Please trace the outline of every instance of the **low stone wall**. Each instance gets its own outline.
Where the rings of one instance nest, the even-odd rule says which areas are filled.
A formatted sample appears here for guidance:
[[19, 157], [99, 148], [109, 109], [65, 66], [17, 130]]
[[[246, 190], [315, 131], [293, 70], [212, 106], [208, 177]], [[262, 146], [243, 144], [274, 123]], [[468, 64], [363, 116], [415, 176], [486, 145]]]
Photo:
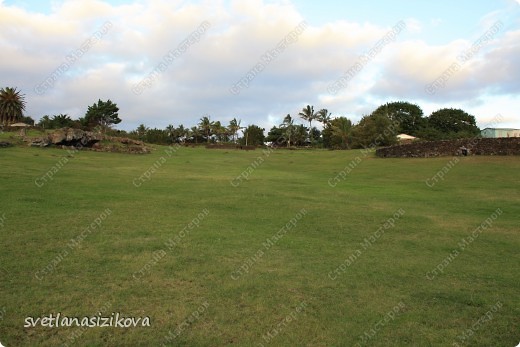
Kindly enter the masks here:
[[255, 150], [256, 148], [256, 146], [249, 146], [234, 144], [207, 144], [206, 147], [208, 149], [234, 149], [251, 150]]
[[375, 154], [380, 157], [388, 157], [392, 158], [403, 157], [431, 157], [450, 156], [473, 155], [520, 155], [520, 138], [475, 138], [451, 140], [423, 142], [416, 142], [409, 144], [399, 145], [377, 149]]

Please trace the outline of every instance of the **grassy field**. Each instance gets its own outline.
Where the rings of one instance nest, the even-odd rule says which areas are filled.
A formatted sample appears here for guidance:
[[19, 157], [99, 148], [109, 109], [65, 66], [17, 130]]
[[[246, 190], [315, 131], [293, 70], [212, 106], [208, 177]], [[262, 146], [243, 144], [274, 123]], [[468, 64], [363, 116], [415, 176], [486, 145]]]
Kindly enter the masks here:
[[[312, 346], [516, 346], [520, 341], [520, 157], [469, 157], [449, 166], [450, 158], [422, 159], [380, 159], [354, 151], [230, 151], [183, 148], [166, 153], [161, 146], [147, 156], [14, 147], [0, 150], [0, 342], [6, 346]], [[70, 317], [100, 316], [149, 317], [150, 327], [24, 327], [27, 319], [59, 314]], [[441, 171], [444, 179], [431, 180]]]

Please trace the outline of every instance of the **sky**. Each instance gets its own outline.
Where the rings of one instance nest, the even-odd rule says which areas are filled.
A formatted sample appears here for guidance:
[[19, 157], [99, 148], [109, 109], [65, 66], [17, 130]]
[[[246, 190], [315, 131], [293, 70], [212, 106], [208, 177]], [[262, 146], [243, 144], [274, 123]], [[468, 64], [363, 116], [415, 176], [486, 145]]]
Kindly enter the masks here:
[[344, 116], [356, 122], [386, 102], [405, 101], [419, 105], [427, 116], [440, 108], [460, 108], [475, 116], [480, 127], [520, 127], [520, 0], [420, 0], [366, 1], [242, 0], [187, 1], [173, 0], [76, 0], [30, 1], [0, 0], [0, 87], [18, 87], [26, 96], [27, 106], [25, 114], [37, 120], [46, 115], [67, 114], [74, 119], [84, 116], [86, 108], [99, 100], [112, 100], [120, 107], [118, 129], [132, 130], [142, 123], [149, 127], [165, 128], [168, 124], [190, 126], [196, 125], [201, 117], [208, 116], [227, 125], [232, 118], [240, 119], [243, 125], [256, 124], [268, 130], [290, 113], [295, 119], [301, 109], [310, 103], [317, 110], [325, 108], [335, 117]]

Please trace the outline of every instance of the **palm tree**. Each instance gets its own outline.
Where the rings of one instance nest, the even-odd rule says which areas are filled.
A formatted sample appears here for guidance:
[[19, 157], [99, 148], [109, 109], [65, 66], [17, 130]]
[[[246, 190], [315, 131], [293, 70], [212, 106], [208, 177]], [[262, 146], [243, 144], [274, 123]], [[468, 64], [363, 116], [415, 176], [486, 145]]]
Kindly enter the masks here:
[[26, 104], [25, 99], [25, 95], [23, 95], [15, 88], [7, 87], [0, 89], [0, 123], [4, 125], [15, 123], [19, 119], [23, 118], [23, 112], [25, 109]]
[[212, 129], [212, 133], [216, 135], [219, 142], [222, 142], [227, 140], [227, 128], [226, 128], [223, 126], [222, 126], [220, 121], [217, 121], [213, 122], [211, 127]]
[[294, 125], [294, 121], [290, 115], [291, 114], [287, 114], [287, 115], [284, 119], [282, 124], [279, 126], [284, 129], [284, 134], [287, 139], [287, 147], [289, 148], [291, 144], [291, 138], [293, 135], [295, 131]]
[[229, 142], [231, 134], [228, 128], [224, 126], [221, 126], [220, 129], [220, 133], [224, 142]]
[[237, 139], [238, 131], [242, 129], [244, 129], [240, 126], [241, 124], [241, 120], [236, 121], [238, 120], [235, 118], [233, 118], [230, 122], [228, 128], [233, 138], [233, 142], [236, 143]]
[[140, 124], [135, 131], [138, 137], [141, 141], [144, 141], [145, 138], [150, 129], [143, 124]]
[[176, 128], [171, 124], [169, 124], [166, 128], [167, 135], [172, 143], [175, 142], [176, 134]]
[[200, 129], [196, 126], [192, 126], [190, 130], [190, 135], [193, 137], [196, 144], [198, 143], [198, 140], [197, 140], [200, 135]]
[[187, 137], [189, 133], [189, 129], [185, 128], [182, 124], [176, 129], [177, 138], [179, 142], [184, 142]]
[[324, 128], [331, 122], [331, 114], [330, 112], [329, 114], [327, 109], [321, 109], [318, 113], [318, 121], [322, 123]]
[[206, 136], [207, 142], [208, 143], [210, 142], [210, 138], [212, 130], [212, 127], [214, 123], [211, 121], [209, 116], [204, 116], [204, 117], [200, 119], [199, 127], [203, 134]]
[[314, 110], [313, 106], [307, 105], [299, 114], [300, 117], [305, 120], [309, 122], [309, 131], [311, 144], [311, 146], [313, 142], [312, 133], [312, 121], [318, 119], [318, 113], [315, 113]]
[[[45, 115], [39, 120], [38, 125], [44, 129], [49, 128], [52, 126], [52, 122], [49, 116], [47, 115]], [[1, 121], [0, 123], [1, 125]]]

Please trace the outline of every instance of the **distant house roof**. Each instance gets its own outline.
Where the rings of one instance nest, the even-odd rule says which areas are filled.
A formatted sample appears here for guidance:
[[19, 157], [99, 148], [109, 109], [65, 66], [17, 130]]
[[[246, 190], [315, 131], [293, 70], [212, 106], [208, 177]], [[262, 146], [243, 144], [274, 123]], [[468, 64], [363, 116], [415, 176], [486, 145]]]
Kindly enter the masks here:
[[25, 123], [19, 122], [20, 123], [15, 123], [10, 125], [10, 127], [30, 127], [31, 125]]
[[417, 138], [415, 137], [410, 135], [404, 134], [400, 134], [396, 136], [398, 137], [397, 138], [401, 140], [412, 140]]

